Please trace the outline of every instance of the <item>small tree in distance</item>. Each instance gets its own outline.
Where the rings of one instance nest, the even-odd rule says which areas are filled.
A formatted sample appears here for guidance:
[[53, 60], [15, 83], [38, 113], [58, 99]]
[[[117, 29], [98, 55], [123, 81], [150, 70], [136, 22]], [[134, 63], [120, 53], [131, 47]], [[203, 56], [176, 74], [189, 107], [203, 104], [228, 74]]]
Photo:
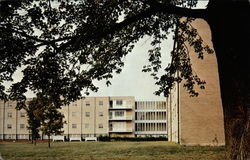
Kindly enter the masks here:
[[48, 145], [49, 149], [51, 147], [50, 143], [51, 139], [51, 135], [59, 135], [63, 133], [62, 129], [65, 122], [63, 121], [64, 115], [57, 110], [61, 107], [60, 106], [56, 106], [54, 102], [51, 102], [49, 98], [39, 95], [38, 98], [39, 105], [40, 105], [42, 109], [41, 122], [41, 130], [43, 134], [48, 136]]
[[35, 146], [36, 144], [36, 140], [40, 137], [39, 133], [39, 129], [41, 126], [42, 115], [41, 106], [37, 103], [39, 103], [37, 99], [38, 98], [33, 98], [30, 102], [29, 100], [27, 107], [25, 107], [26, 113], [27, 113], [28, 121], [28, 130], [30, 130], [32, 137], [32, 142]]
[[26, 110], [28, 117], [28, 124], [29, 124], [28, 128], [31, 132], [32, 136], [32, 143], [36, 145], [36, 139], [40, 137], [39, 134], [39, 130], [41, 130], [43, 134], [48, 136], [48, 145], [49, 149], [51, 147], [50, 143], [51, 137], [51, 135], [59, 135], [64, 132], [61, 130], [63, 127], [64, 122], [63, 119], [64, 118], [63, 114], [58, 111], [59, 106], [57, 106], [46, 97], [41, 94], [37, 94], [37, 98], [33, 98], [29, 103], [28, 101], [28, 107], [27, 105]]

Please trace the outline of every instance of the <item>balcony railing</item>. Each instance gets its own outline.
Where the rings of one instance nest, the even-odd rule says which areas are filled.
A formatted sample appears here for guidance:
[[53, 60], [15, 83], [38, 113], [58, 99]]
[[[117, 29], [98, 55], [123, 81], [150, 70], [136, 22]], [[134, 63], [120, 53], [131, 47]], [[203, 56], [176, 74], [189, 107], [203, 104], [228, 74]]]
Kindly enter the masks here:
[[109, 116], [109, 120], [133, 120], [132, 115], [128, 116], [120, 117]]
[[131, 128], [111, 128], [110, 126], [109, 131], [110, 132], [114, 133], [115, 132], [122, 133], [129, 132], [133, 132], [133, 129]]
[[163, 134], [166, 134], [167, 136], [167, 131], [135, 131], [135, 134], [161, 134], [159, 135]]
[[120, 105], [122, 106], [117, 105], [113, 106], [114, 105], [110, 105], [110, 109], [133, 109], [132, 105]]

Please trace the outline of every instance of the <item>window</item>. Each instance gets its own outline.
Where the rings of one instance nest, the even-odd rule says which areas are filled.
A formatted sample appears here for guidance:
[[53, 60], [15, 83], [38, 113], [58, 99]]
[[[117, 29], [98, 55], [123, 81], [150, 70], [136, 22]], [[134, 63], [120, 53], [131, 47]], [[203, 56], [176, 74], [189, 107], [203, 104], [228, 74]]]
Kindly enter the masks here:
[[12, 125], [11, 124], [7, 124], [7, 129], [12, 129]]
[[123, 102], [122, 100], [117, 100], [116, 103], [116, 105], [121, 106], [122, 106]]
[[90, 102], [88, 101], [86, 101], [85, 105], [88, 106], [90, 106]]
[[99, 101], [99, 106], [103, 106], [103, 101]]
[[77, 124], [72, 124], [72, 128], [77, 128]]
[[77, 112], [72, 112], [72, 117], [76, 117], [77, 116]]
[[10, 112], [8, 112], [7, 115], [8, 118], [12, 118], [12, 113]]
[[86, 123], [85, 126], [85, 128], [89, 128], [89, 123]]
[[72, 103], [71, 106], [77, 106], [77, 103]]
[[12, 107], [12, 103], [10, 101], [8, 104], [8, 107]]
[[25, 117], [25, 113], [23, 112], [21, 112], [20, 115], [20, 117]]
[[110, 104], [110, 108], [113, 108], [113, 101], [110, 101], [109, 104]]
[[99, 126], [98, 124], [99, 128], [103, 128], [103, 124], [99, 124]]
[[20, 124], [20, 129], [24, 129], [25, 128], [25, 124]]
[[112, 119], [113, 114], [114, 113], [110, 111], [109, 114], [109, 119]]
[[115, 117], [123, 117], [124, 115], [124, 111], [116, 111], [115, 113]]
[[102, 117], [103, 116], [103, 112], [99, 112], [99, 116]]
[[85, 116], [87, 117], [90, 117], [90, 112], [85, 112]]

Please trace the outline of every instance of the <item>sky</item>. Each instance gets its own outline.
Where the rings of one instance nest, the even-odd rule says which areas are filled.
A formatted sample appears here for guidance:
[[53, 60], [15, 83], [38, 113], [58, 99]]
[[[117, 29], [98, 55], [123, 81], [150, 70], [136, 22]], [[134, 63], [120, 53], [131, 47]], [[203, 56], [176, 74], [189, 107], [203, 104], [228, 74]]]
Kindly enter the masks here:
[[[155, 85], [155, 81], [151, 75], [150, 77], [150, 73], [145, 73], [141, 71], [144, 65], [148, 64], [148, 50], [151, 48], [150, 43], [152, 39], [150, 37], [146, 37], [137, 42], [132, 52], [127, 55], [124, 60], [125, 64], [121, 73], [119, 74], [114, 74], [111, 80], [112, 86], [111, 84], [108, 88], [105, 81], [94, 81], [94, 83], [99, 89], [97, 93], [91, 92], [89, 96], [134, 96], [137, 101], [141, 100], [148, 101], [164, 101], [166, 97], [153, 95], [158, 88], [159, 87]], [[161, 53], [162, 53], [162, 67], [165, 68], [171, 60], [170, 53], [173, 47], [173, 40], [170, 34], [169, 40], [163, 42]], [[14, 75], [14, 82], [20, 81], [22, 77], [22, 74], [19, 69]], [[207, 3], [207, 1], [200, 1], [197, 8], [203, 8]], [[34, 94], [29, 90], [26, 95], [28, 97], [34, 97]], [[8, 87], [11, 83], [6, 83], [5, 86]]]
[[[101, 89], [96, 93], [91, 93], [90, 96], [135, 96], [135, 100], [162, 100], [166, 99], [162, 96], [160, 97], [153, 94], [158, 88], [155, 84], [155, 81], [152, 76], [148, 73], [142, 72], [142, 69], [144, 65], [148, 64], [148, 51], [151, 47], [150, 44], [151, 38], [147, 37], [140, 40], [135, 46], [134, 50], [125, 57], [125, 65], [121, 73], [114, 75], [111, 81], [112, 85], [108, 87], [106, 86], [105, 82], [100, 82], [96, 81], [95, 84]], [[162, 59], [163, 69], [170, 61], [170, 53], [172, 49], [173, 42], [170, 37], [169, 41], [164, 42], [162, 48]]]

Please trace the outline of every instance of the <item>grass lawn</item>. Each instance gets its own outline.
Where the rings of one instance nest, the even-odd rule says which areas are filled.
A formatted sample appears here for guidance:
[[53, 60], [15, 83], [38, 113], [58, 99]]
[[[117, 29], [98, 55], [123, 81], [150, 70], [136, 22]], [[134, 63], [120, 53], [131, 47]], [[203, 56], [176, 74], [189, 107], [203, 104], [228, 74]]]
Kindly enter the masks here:
[[52, 143], [52, 147], [50, 149], [47, 147], [47, 143], [39, 143], [35, 146], [29, 143], [25, 142], [0, 142], [0, 150], [2, 157], [6, 160], [192, 160], [221, 160], [225, 159], [225, 152], [224, 147], [202, 147], [198, 146], [194, 147], [188, 147], [182, 146], [164, 141], [159, 142], [60, 142]]

